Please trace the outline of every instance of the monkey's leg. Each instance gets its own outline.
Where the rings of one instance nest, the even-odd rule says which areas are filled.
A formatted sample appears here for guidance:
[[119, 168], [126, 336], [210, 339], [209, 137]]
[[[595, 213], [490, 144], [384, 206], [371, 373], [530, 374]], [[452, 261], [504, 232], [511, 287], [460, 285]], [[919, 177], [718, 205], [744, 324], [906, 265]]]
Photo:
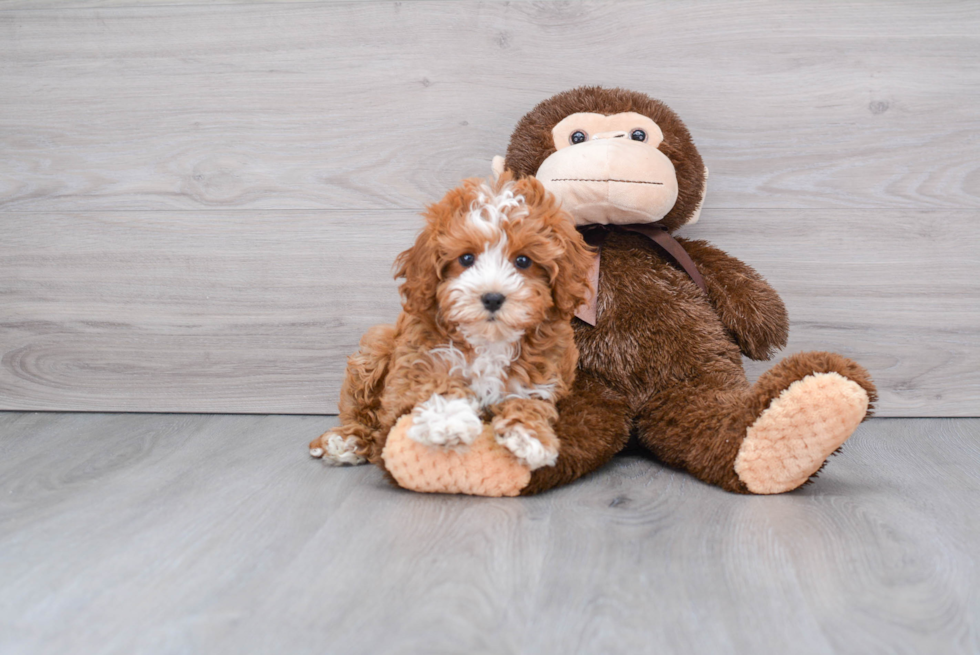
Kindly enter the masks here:
[[801, 353], [782, 360], [750, 387], [731, 375], [679, 385], [651, 399], [642, 410], [638, 423], [640, 441], [666, 464], [688, 471], [700, 479], [733, 492], [767, 494], [782, 493], [802, 486], [820, 470], [828, 456], [839, 448], [868, 413], [877, 393], [866, 371], [851, 360], [831, 353]]
[[559, 442], [558, 458], [555, 466], [546, 466], [533, 471], [530, 482], [521, 491], [522, 495], [535, 494], [572, 481], [599, 468], [625, 447], [631, 430], [631, 416], [629, 408], [623, 396], [603, 385], [594, 376], [579, 370], [570, 394], [558, 403], [558, 419], [554, 430]]
[[311, 442], [309, 446], [311, 456], [321, 458], [327, 463], [338, 465], [349, 464], [354, 465], [366, 463], [376, 449], [375, 444], [380, 424], [378, 416], [381, 406], [380, 402], [392, 352], [394, 348], [395, 325], [379, 325], [370, 329], [361, 339], [359, 351], [349, 358], [339, 402], [340, 426], [333, 428]]

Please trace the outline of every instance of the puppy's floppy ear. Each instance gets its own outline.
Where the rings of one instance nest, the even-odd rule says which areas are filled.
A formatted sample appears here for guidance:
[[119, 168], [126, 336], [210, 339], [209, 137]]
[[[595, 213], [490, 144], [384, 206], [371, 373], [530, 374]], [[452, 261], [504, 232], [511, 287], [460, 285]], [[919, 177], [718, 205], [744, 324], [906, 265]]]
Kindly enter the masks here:
[[429, 205], [423, 214], [426, 224], [413, 247], [399, 254], [395, 261], [396, 272], [394, 277], [406, 279], [399, 287], [405, 311], [424, 320], [437, 322], [438, 307], [437, 290], [443, 274], [439, 239], [455, 215], [465, 211], [475, 187], [480, 181], [474, 178], [465, 180], [460, 186], [447, 193], [439, 202]]
[[438, 307], [436, 295], [440, 272], [438, 264], [433, 221], [429, 220], [426, 226], [418, 236], [413, 246], [399, 254], [395, 261], [396, 270], [395, 277], [406, 280], [398, 287], [402, 297], [404, 310], [411, 315], [423, 318], [435, 317]]
[[[563, 252], [556, 262], [557, 269], [552, 282], [552, 293], [555, 306], [563, 320], [570, 320], [578, 308], [588, 300], [592, 292], [589, 279], [589, 273], [594, 257], [594, 252], [585, 242], [582, 235], [575, 229], [571, 215], [565, 215], [555, 221], [554, 228], [564, 245]], [[563, 210], [559, 210], [560, 214], [566, 214]]]
[[572, 216], [561, 208], [559, 202], [535, 177], [524, 177], [516, 183], [529, 206], [541, 207], [541, 217], [552, 234], [558, 254], [548, 268], [551, 279], [552, 295], [554, 306], [562, 320], [570, 320], [574, 313], [590, 296], [589, 272], [594, 258], [594, 251], [585, 242], [581, 234], [576, 230]]

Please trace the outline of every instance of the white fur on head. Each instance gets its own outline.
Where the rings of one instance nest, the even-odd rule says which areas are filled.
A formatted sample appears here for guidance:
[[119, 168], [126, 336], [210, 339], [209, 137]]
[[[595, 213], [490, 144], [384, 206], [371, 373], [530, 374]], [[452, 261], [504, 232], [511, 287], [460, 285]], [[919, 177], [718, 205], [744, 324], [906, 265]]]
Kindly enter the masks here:
[[481, 184], [478, 188], [478, 193], [476, 198], [471, 204], [467, 219], [470, 225], [474, 225], [487, 235], [491, 235], [495, 232], [499, 232], [502, 224], [507, 221], [526, 217], [529, 213], [526, 206], [524, 197], [513, 192], [513, 182], [508, 182], [501, 187], [499, 191], [495, 193], [487, 184]]

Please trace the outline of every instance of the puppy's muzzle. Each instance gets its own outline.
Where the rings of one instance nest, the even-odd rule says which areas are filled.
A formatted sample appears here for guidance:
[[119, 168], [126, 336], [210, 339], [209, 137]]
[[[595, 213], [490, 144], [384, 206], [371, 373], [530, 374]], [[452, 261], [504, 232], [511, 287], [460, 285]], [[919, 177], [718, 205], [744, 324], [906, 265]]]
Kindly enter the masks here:
[[501, 293], [486, 293], [481, 296], [481, 301], [485, 309], [492, 314], [499, 310], [507, 298]]

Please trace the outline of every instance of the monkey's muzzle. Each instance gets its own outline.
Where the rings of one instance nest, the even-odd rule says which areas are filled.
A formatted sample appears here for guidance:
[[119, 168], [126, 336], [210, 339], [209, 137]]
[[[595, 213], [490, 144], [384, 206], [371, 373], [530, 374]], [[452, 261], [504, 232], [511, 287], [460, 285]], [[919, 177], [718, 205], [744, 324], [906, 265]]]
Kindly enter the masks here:
[[657, 149], [646, 144], [624, 139], [597, 139], [557, 150], [543, 162], [535, 175], [562, 203], [563, 207], [573, 215], [576, 225], [649, 223], [660, 220], [672, 209], [677, 200], [678, 188], [675, 169], [669, 158]]

